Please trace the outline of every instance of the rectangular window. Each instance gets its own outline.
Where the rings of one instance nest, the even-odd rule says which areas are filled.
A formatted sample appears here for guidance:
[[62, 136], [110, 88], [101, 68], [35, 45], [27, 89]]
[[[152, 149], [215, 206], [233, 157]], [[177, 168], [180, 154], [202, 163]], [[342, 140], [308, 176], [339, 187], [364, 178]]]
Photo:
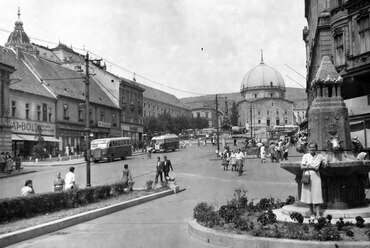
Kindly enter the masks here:
[[266, 121], [266, 125], [269, 126], [270, 126], [270, 120], [268, 118]]
[[14, 117], [16, 116], [16, 101], [11, 101], [11, 116]]
[[288, 120], [286, 118], [285, 120], [285, 124], [288, 124]]
[[37, 120], [40, 121], [41, 119], [41, 105], [37, 105]]
[[200, 117], [200, 112], [197, 112], [197, 117], [201, 118]]
[[261, 124], [261, 120], [259, 118], [258, 123], [259, 124]]
[[28, 119], [29, 119], [30, 105], [31, 104], [27, 103], [25, 105], [25, 118]]
[[285, 110], [285, 115], [287, 115], [287, 110]]
[[257, 115], [260, 115], [260, 111], [256, 112], [259, 114]]
[[369, 17], [368, 15], [361, 18], [357, 21], [358, 27], [358, 32], [360, 47], [359, 46], [360, 52], [360, 53], [364, 53], [370, 51], [370, 26]]
[[276, 111], [276, 115], [279, 115], [279, 111], [277, 109]]
[[117, 126], [116, 114], [114, 112], [112, 115], [112, 126], [115, 127]]
[[66, 120], [70, 119], [69, 118], [69, 105], [67, 104], [63, 104], [63, 118]]
[[339, 33], [334, 37], [335, 53], [335, 63], [337, 66], [342, 65], [345, 63], [345, 57], [344, 46], [343, 37], [343, 33]]
[[79, 105], [78, 108], [78, 119], [79, 121], [83, 121], [84, 119], [84, 107], [83, 105]]
[[269, 115], [269, 111], [267, 111], [267, 115]]
[[105, 114], [104, 110], [101, 110], [100, 115], [100, 119], [101, 121], [105, 121]]
[[93, 123], [94, 118], [93, 117], [93, 109], [90, 109], [89, 112], [89, 119], [90, 123]]
[[45, 123], [47, 120], [47, 116], [48, 118], [47, 113], [47, 104], [43, 103], [42, 108], [42, 119]]
[[277, 126], [280, 125], [280, 120], [278, 119], [276, 119], [276, 124]]
[[52, 109], [53, 108], [49, 107], [48, 118], [50, 123], [52, 120]]

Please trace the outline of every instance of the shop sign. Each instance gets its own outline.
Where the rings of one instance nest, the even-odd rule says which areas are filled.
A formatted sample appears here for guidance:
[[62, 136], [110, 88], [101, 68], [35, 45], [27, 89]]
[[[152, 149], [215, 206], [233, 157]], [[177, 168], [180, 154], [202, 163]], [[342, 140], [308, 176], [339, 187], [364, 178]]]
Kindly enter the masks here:
[[12, 129], [11, 127], [12, 132], [22, 134], [35, 134], [38, 129], [38, 127], [40, 127], [42, 131], [42, 135], [55, 136], [55, 124], [43, 122], [36, 122], [27, 120], [17, 119], [11, 119], [11, 121]]
[[111, 123], [108, 122], [98, 121], [98, 127], [102, 127], [109, 128], [111, 127]]

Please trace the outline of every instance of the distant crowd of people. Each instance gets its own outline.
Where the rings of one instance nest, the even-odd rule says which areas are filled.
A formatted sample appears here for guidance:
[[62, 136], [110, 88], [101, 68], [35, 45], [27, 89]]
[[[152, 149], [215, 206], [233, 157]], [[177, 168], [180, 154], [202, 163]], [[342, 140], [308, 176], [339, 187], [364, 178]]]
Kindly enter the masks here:
[[21, 169], [22, 159], [19, 153], [14, 159], [11, 156], [9, 152], [3, 153], [5, 152], [1, 152], [0, 157], [0, 172], [4, 173], [9, 174], [14, 170], [16, 170], [19, 174], [21, 171]]

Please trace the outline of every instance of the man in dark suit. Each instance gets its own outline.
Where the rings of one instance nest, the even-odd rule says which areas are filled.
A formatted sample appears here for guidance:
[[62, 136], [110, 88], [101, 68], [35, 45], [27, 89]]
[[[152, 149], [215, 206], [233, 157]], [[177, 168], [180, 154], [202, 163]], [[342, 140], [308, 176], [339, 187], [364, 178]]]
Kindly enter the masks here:
[[163, 162], [160, 161], [160, 157], [157, 157], [156, 168], [155, 184], [159, 183], [158, 182], [158, 177], [160, 177], [160, 180], [162, 184], [163, 182]]
[[167, 156], [164, 156], [163, 166], [164, 176], [167, 183], [168, 180], [169, 174], [170, 168], [172, 172], [173, 170], [173, 168], [170, 160], [167, 159]]

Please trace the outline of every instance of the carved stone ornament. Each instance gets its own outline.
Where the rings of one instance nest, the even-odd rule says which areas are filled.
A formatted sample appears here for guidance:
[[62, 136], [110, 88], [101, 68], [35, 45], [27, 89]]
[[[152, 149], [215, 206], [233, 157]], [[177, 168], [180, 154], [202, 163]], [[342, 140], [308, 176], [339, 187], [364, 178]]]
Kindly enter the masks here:
[[330, 133], [333, 137], [337, 132], [338, 128], [336, 124], [332, 123], [328, 125], [328, 129], [329, 135]]

